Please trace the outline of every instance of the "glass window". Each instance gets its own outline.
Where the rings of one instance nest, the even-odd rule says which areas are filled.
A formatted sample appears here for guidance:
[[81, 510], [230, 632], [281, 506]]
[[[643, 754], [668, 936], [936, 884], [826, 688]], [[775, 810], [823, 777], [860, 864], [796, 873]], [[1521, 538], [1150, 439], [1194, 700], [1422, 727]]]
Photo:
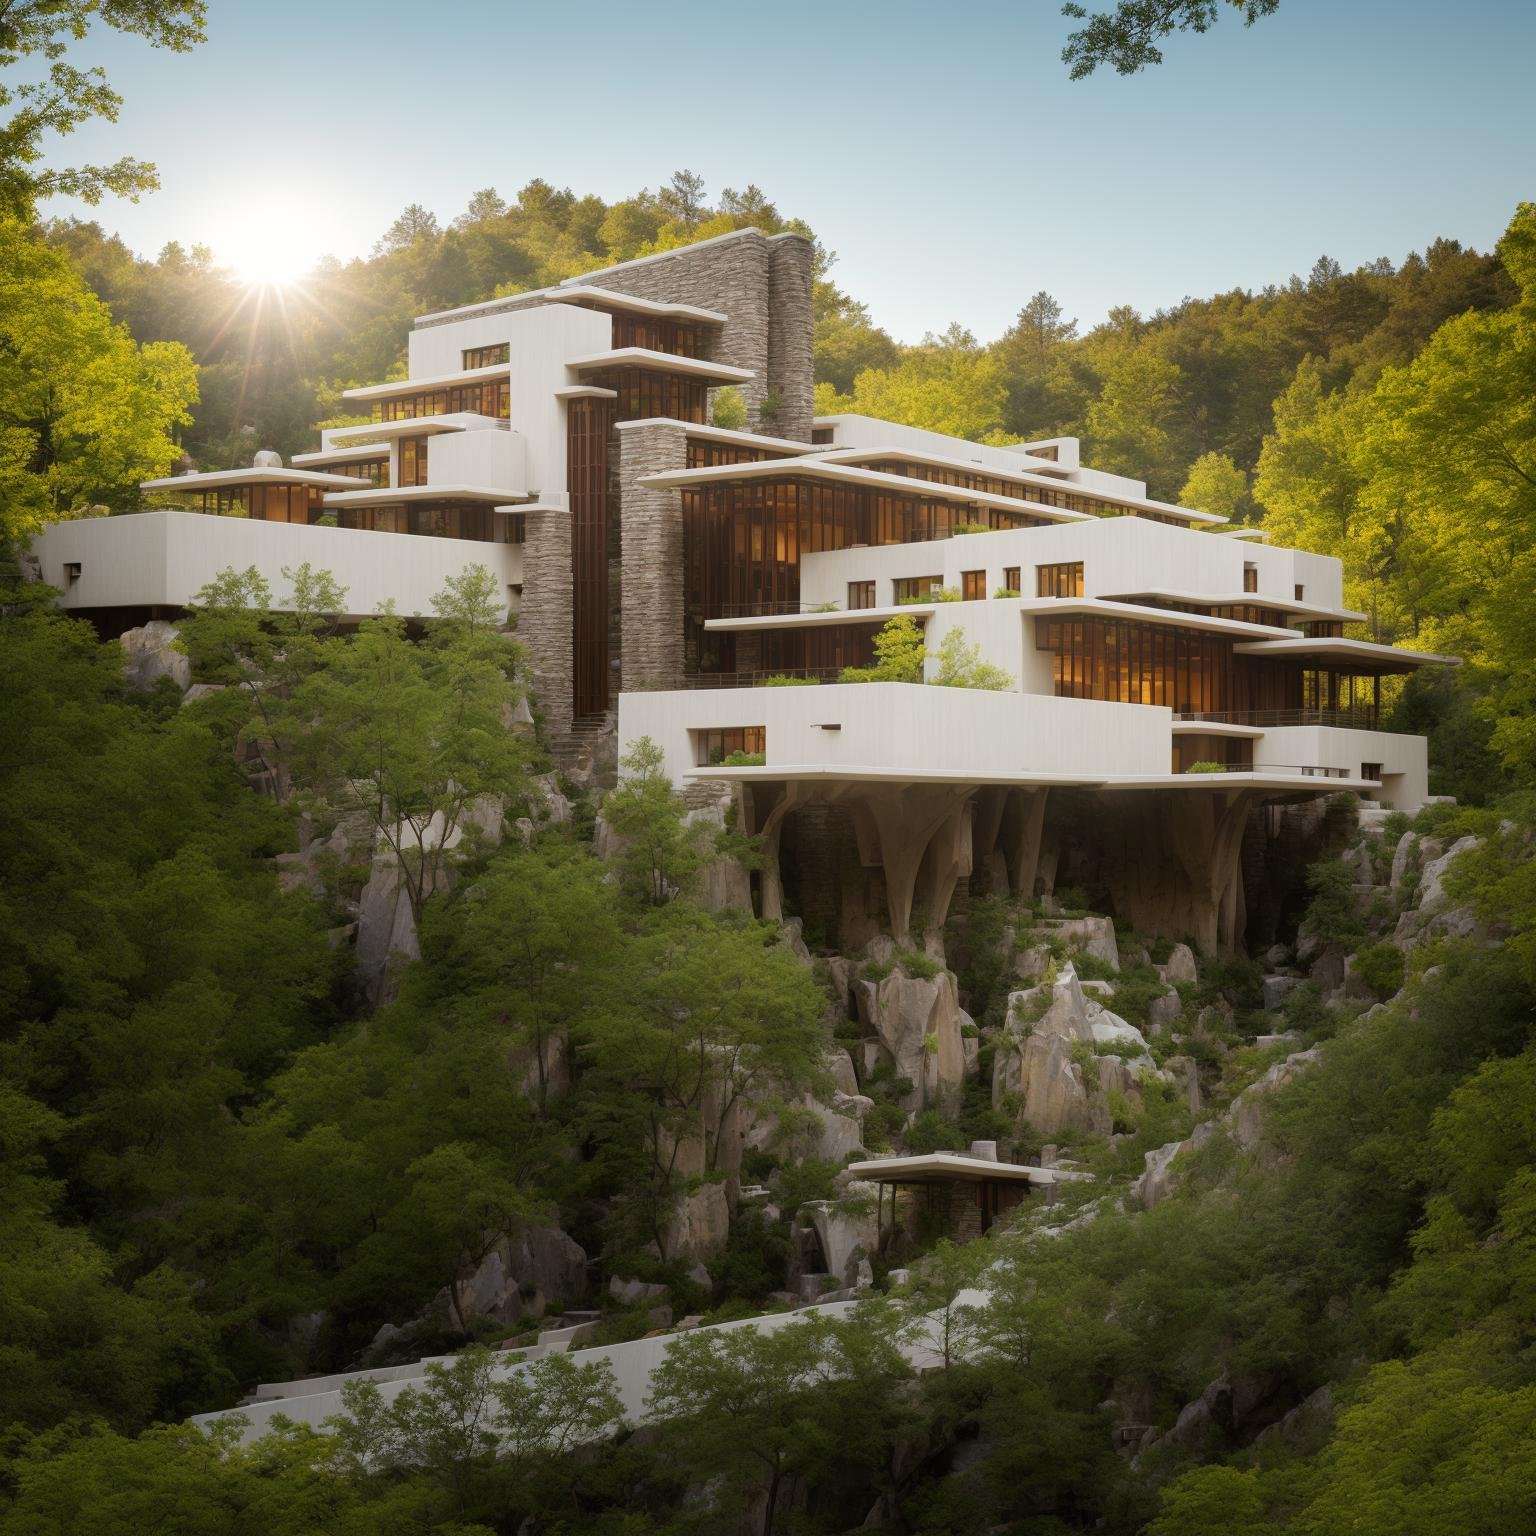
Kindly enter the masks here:
[[509, 343], [496, 344], [462, 350], [463, 368], [467, 370], [509, 362]]
[[1003, 574], [1003, 586], [1005, 591], [1021, 595], [1022, 590], [1021, 583], [1021, 567], [1006, 567]]
[[1083, 593], [1083, 562], [1037, 565], [1037, 596], [1057, 598], [1081, 597]]
[[847, 606], [849, 610], [873, 608], [876, 604], [875, 592], [877, 584], [872, 580], [849, 582]]
[[962, 571], [961, 582], [962, 599], [966, 601], [984, 600], [987, 596], [986, 579], [986, 570]]

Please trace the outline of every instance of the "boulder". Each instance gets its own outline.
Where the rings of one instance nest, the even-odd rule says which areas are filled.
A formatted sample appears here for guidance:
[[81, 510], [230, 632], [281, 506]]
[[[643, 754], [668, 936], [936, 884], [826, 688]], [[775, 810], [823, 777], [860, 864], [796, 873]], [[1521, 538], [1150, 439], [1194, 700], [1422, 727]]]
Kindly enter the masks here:
[[680, 1197], [670, 1219], [662, 1249], [666, 1258], [690, 1263], [709, 1258], [723, 1250], [729, 1235], [729, 1207], [725, 1185], [719, 1181], [702, 1184], [693, 1194]]
[[875, 1253], [878, 1236], [876, 1185], [850, 1181], [839, 1200], [811, 1202], [802, 1207], [801, 1220], [808, 1218], [814, 1229], [827, 1272], [835, 1278], [839, 1287], [856, 1285], [859, 1263]]
[[1065, 943], [1069, 949], [1094, 957], [1118, 974], [1121, 967], [1114, 927], [1111, 919], [1103, 916], [1086, 916], [1074, 918], [1054, 920], [1047, 926], [1051, 934]]
[[1163, 1068], [1164, 1074], [1172, 1079], [1191, 1113], [1199, 1114], [1203, 1101], [1199, 1080], [1198, 1065], [1192, 1057], [1181, 1055], [1167, 1058]]
[[1050, 948], [1045, 945], [1032, 945], [1014, 950], [1012, 962], [1012, 972], [1018, 979], [1032, 981], [1038, 980], [1047, 972], [1053, 957]]
[[1175, 1169], [1174, 1163], [1181, 1153], [1198, 1148], [1216, 1132], [1216, 1123], [1208, 1121], [1196, 1127], [1189, 1138], [1163, 1145], [1145, 1154], [1144, 1171], [1132, 1186], [1132, 1196], [1144, 1209], [1150, 1209], [1173, 1193], [1183, 1181], [1182, 1175]]
[[151, 620], [142, 626], [125, 631], [118, 640], [124, 653], [124, 678], [126, 686], [133, 691], [150, 691], [161, 677], [168, 677], [184, 694], [191, 684], [191, 660], [174, 647], [178, 633], [175, 626], [164, 620]]
[[[556, 1226], [543, 1225], [524, 1229], [512, 1237], [501, 1239], [470, 1273], [460, 1280], [458, 1298], [464, 1321], [482, 1317], [509, 1324], [523, 1317], [539, 1317], [549, 1308], [580, 1299], [586, 1287], [586, 1255], [583, 1249]], [[445, 1288], [428, 1311], [444, 1315], [448, 1313], [449, 1297]]]
[[375, 854], [368, 881], [360, 897], [356, 950], [357, 968], [367, 998], [376, 1005], [388, 1000], [398, 968], [420, 957], [419, 938], [410, 899], [394, 857], [388, 853]]
[[1159, 975], [1166, 984], [1173, 985], [1183, 983], [1194, 984], [1197, 980], [1196, 964], [1192, 950], [1183, 942], [1174, 945], [1166, 962], [1156, 968]]
[[1182, 999], [1177, 992], [1170, 991], [1152, 999], [1147, 1006], [1147, 1032], [1155, 1037], [1167, 1032], [1182, 1015]]
[[1407, 831], [1398, 841], [1393, 853], [1389, 879], [1390, 886], [1395, 891], [1401, 888], [1408, 873], [1416, 864], [1420, 840], [1417, 834]]
[[[1067, 1128], [1107, 1133], [1112, 1125], [1103, 1096], [1090, 1092], [1082, 1067], [1073, 1059], [1073, 1044], [1092, 1043], [1093, 1034], [1088, 1015], [1088, 1006], [1072, 964], [1065, 965], [1048, 991], [1042, 986], [1009, 995], [1009, 1023], [995, 1053], [993, 1080], [993, 1104], [1000, 1110], [1009, 1098], [1017, 1098], [1020, 1117], [1045, 1136]], [[1046, 1009], [1037, 1020], [1027, 1018], [1048, 998]]]
[[1303, 978], [1289, 975], [1269, 975], [1262, 978], [1263, 998], [1263, 1007], [1265, 1011], [1272, 1012], [1280, 1010], [1289, 996], [1303, 984]]
[[899, 968], [879, 981], [861, 980], [854, 984], [855, 1003], [867, 1037], [878, 1047], [877, 1059], [890, 1062], [897, 1076], [909, 1079], [913, 1086], [902, 1102], [903, 1109], [918, 1111], [954, 1101], [963, 1086], [965, 1067], [961, 1030], [964, 1015], [959, 1006], [956, 977], [946, 970], [931, 978], [912, 977]]
[[1431, 915], [1443, 909], [1449, 902], [1444, 886], [1444, 880], [1451, 867], [1462, 854], [1481, 846], [1482, 839], [1468, 834], [1459, 839], [1437, 857], [1425, 863], [1421, 877], [1417, 904], [1420, 915]]
[[1271, 1066], [1263, 1076], [1236, 1097], [1226, 1115], [1233, 1139], [1241, 1150], [1251, 1153], [1258, 1151], [1263, 1143], [1263, 1111], [1265, 1099], [1294, 1080], [1302, 1073], [1321, 1059], [1321, 1048], [1314, 1047], [1309, 1050], [1292, 1054]]
[[667, 1297], [669, 1289], [663, 1284], [646, 1282], [633, 1278], [625, 1278], [615, 1275], [610, 1278], [609, 1294], [622, 1305], [627, 1307], [658, 1302]]

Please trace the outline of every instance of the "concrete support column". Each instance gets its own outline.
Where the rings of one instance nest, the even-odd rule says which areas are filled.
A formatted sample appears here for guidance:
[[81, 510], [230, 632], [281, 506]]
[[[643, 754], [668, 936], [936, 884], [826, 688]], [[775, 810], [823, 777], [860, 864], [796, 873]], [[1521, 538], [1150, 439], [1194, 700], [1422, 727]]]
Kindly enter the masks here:
[[1045, 810], [1049, 791], [1045, 788], [1012, 790], [1002, 814], [1002, 834], [1011, 894], [1027, 901], [1032, 899], [1039, 866]]
[[536, 697], [543, 713], [548, 734], [557, 740], [570, 732], [572, 722], [573, 594], [570, 517], [566, 512], [527, 513], [523, 565], [524, 583], [517, 633], [529, 651]]
[[680, 492], [649, 488], [638, 484], [639, 477], [686, 467], [686, 433], [683, 425], [667, 422], [618, 428], [620, 503], [622, 688], [631, 691], [678, 686], [684, 671], [684, 535]]

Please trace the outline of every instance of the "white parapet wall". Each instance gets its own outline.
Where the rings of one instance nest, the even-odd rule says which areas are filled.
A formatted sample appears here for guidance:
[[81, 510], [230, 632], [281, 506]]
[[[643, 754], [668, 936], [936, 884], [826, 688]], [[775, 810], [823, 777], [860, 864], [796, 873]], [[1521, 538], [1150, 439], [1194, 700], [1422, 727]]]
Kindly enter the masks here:
[[1030, 774], [1092, 781], [1108, 776], [1166, 775], [1171, 761], [1172, 711], [1157, 707], [913, 684], [870, 683], [632, 693], [620, 696], [620, 752], [646, 736], [663, 749], [667, 774], [677, 783], [700, 766], [696, 732], [745, 727], [764, 729], [766, 767], [860, 774], [1005, 778]]
[[182, 608], [192, 604], [199, 590], [226, 570], [258, 569], [272, 587], [274, 607], [283, 607], [293, 585], [282, 573], [307, 563], [316, 571], [329, 571], [347, 591], [346, 610], [354, 618], [378, 613], [389, 602], [402, 616], [429, 615], [446, 581], [479, 564], [492, 571], [506, 600], [522, 580], [522, 548], [516, 545], [292, 524], [173, 510], [62, 522], [47, 527], [31, 543], [44, 581], [61, 589], [60, 606], [73, 610], [151, 607]]
[[[984, 570], [988, 596], [1004, 585], [1004, 571], [1017, 568], [1023, 596], [1036, 596], [1036, 566], [1082, 562], [1085, 597], [1107, 597], [1163, 591], [1230, 597], [1241, 595], [1250, 603], [1294, 603], [1298, 586], [1306, 603], [1336, 609], [1342, 604], [1342, 566], [1338, 560], [1291, 549], [1262, 546], [1132, 517], [1062, 523], [1038, 528], [987, 532], [928, 542], [863, 547], [807, 554], [802, 561], [802, 604], [809, 609], [828, 602], [846, 607], [850, 582], [876, 581], [876, 606], [894, 603], [894, 580], [936, 575], [947, 588], [961, 589], [963, 572]], [[1253, 566], [1257, 589], [1244, 594], [1244, 566]]]
[[1343, 770], [1350, 779], [1376, 777], [1363, 771], [1367, 765], [1379, 765], [1381, 788], [1376, 798], [1396, 809], [1412, 811], [1422, 807], [1428, 796], [1428, 742], [1424, 736], [1310, 725], [1268, 728], [1254, 743], [1255, 764], [1295, 764]]

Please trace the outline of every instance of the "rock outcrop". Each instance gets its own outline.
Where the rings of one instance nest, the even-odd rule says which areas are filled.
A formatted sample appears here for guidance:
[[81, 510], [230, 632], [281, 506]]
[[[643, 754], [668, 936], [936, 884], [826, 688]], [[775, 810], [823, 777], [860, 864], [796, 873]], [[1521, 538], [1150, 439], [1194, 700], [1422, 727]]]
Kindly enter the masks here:
[[191, 660], [176, 648], [177, 628], [165, 620], [150, 620], [145, 625], [127, 630], [118, 639], [124, 653], [124, 677], [127, 687], [135, 691], [150, 691], [162, 677], [169, 678], [183, 694], [191, 685]]
[[693, 1263], [702, 1261], [720, 1252], [725, 1246], [729, 1233], [730, 1214], [726, 1188], [722, 1182], [710, 1182], [678, 1200], [665, 1234], [664, 1255], [667, 1259]]
[[839, 1287], [851, 1288], [859, 1284], [859, 1266], [875, 1253], [878, 1235], [876, 1207], [877, 1189], [873, 1184], [849, 1182], [839, 1200], [811, 1202], [801, 1208], [801, 1218], [813, 1227], [827, 1273], [834, 1277]]
[[[458, 1301], [465, 1325], [479, 1317], [510, 1324], [524, 1317], [538, 1317], [583, 1298], [586, 1286], [587, 1255], [581, 1247], [556, 1225], [526, 1228], [511, 1238], [503, 1238], [470, 1273], [459, 1280]], [[450, 1319], [452, 1301], [445, 1287], [428, 1310], [428, 1316]]]
[[930, 977], [912, 976], [899, 965], [882, 979], [853, 982], [854, 1000], [868, 1042], [875, 1044], [877, 1059], [890, 1065], [897, 1077], [910, 1080], [912, 1087], [902, 1100], [903, 1107], [913, 1112], [955, 1102], [962, 1087], [966, 1068], [962, 1029], [971, 1020], [960, 1007], [955, 975], [947, 970]]

